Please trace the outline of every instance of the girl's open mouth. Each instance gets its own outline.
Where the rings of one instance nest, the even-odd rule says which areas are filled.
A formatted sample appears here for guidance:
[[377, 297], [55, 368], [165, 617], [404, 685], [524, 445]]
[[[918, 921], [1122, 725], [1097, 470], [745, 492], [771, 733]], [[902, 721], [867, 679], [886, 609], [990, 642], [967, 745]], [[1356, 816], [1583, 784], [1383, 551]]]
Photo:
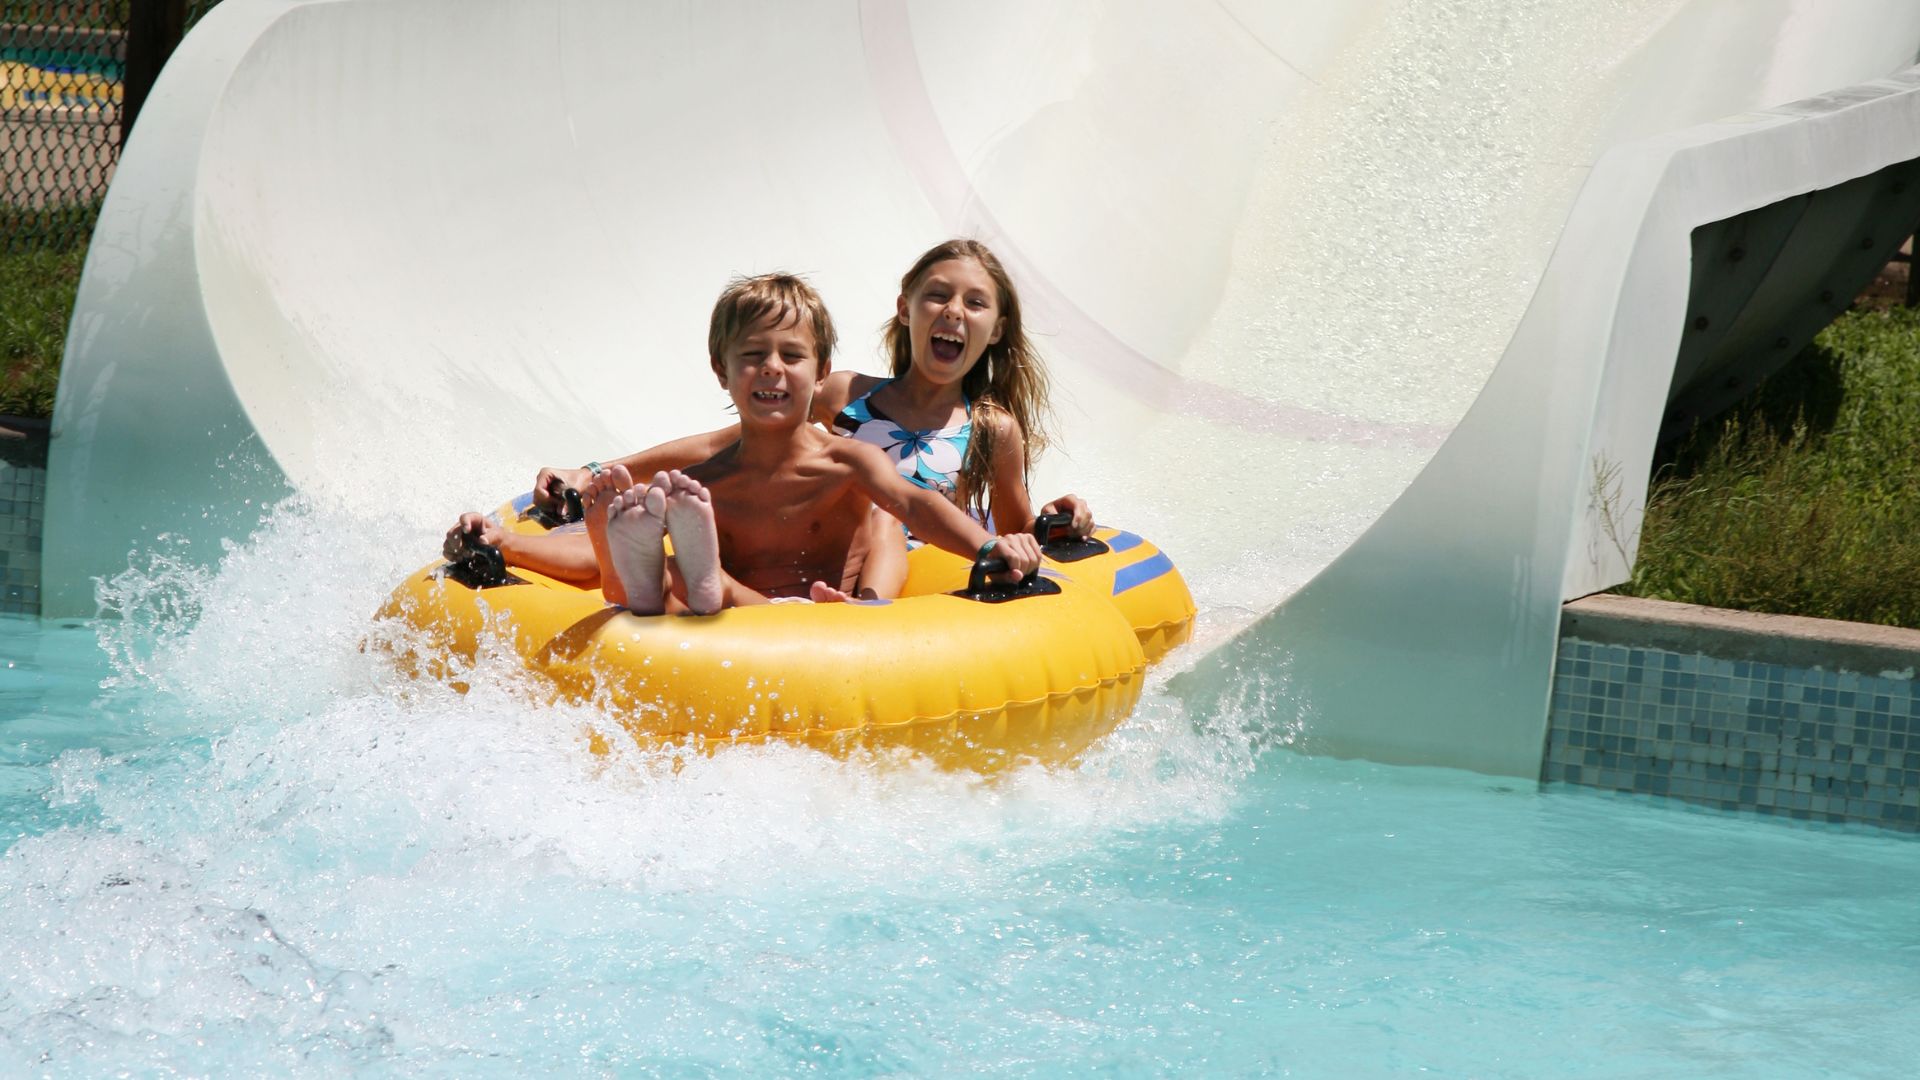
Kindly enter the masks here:
[[931, 337], [930, 346], [933, 355], [938, 359], [949, 362], [957, 360], [961, 357], [964, 349], [964, 343], [956, 338], [936, 334]]

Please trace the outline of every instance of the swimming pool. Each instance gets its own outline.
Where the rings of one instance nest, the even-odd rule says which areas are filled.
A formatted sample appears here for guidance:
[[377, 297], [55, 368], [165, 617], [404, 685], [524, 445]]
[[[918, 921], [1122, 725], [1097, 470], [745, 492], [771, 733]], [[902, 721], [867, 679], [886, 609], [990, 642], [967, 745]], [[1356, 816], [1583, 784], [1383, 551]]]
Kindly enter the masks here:
[[1920, 861], [1909, 839], [1696, 813], [1466, 774], [1305, 758], [1279, 749], [1291, 733], [1235, 715], [1188, 716], [1162, 692], [1076, 769], [979, 779], [772, 747], [671, 764], [636, 753], [593, 759], [578, 736], [593, 714], [527, 698], [501, 664], [468, 696], [398, 679], [358, 648], [379, 595], [433, 537], [356, 535], [315, 510], [286, 510], [212, 574], [153, 559], [108, 590], [123, 618], [79, 624], [0, 623], [0, 1072], [80, 1076], [116, 1070], [339, 1075], [1058, 1074], [1612, 1076], [1908, 1076], [1920, 1047], [1907, 1020], [1920, 994]]

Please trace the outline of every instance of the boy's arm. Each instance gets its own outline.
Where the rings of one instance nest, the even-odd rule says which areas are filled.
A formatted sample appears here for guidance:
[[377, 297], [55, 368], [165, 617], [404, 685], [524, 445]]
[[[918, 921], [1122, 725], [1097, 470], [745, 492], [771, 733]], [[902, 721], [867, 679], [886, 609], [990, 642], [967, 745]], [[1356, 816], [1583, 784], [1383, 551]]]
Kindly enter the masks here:
[[944, 497], [928, 489], [914, 485], [899, 474], [883, 452], [870, 445], [844, 439], [834, 441], [831, 452], [849, 468], [853, 479], [875, 504], [901, 521], [916, 535], [945, 550], [971, 559], [979, 556], [989, 540], [997, 541], [991, 553], [1005, 559], [1013, 576], [1023, 577], [1039, 568], [1041, 557], [1040, 547], [1029, 533], [1013, 532], [994, 537]]
[[[690, 467], [710, 458], [739, 438], [739, 426], [735, 424], [714, 431], [673, 440], [602, 464], [603, 469], [625, 464], [631, 475], [641, 482], [649, 481], [656, 472]], [[569, 487], [584, 490], [593, 473], [587, 466], [573, 469], [543, 467], [537, 475], [533, 491], [535, 504], [551, 512], [558, 511], [562, 491]]]

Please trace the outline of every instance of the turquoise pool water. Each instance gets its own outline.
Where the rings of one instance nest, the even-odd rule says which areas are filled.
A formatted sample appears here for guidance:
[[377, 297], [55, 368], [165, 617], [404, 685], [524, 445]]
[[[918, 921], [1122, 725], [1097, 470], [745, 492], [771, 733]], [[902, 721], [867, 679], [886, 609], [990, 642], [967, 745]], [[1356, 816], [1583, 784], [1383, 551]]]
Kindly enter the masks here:
[[1162, 693], [1074, 770], [1022, 772], [992, 783], [898, 764], [848, 763], [792, 749], [745, 750], [671, 767], [639, 753], [595, 760], [580, 739], [592, 713], [537, 703], [493, 660], [469, 696], [399, 679], [359, 648], [380, 593], [432, 536], [346, 541], [310, 514], [289, 513], [210, 574], [151, 559], [107, 590], [122, 618], [73, 625], [0, 622], [0, 1074], [433, 1075], [1073, 1075], [1910, 1077], [1920, 1049], [1910, 1018], [1920, 1001], [1920, 850], [1911, 839], [1724, 817], [1436, 770], [1383, 768], [1289, 754], [1287, 727], [1234, 715], [1189, 716]]

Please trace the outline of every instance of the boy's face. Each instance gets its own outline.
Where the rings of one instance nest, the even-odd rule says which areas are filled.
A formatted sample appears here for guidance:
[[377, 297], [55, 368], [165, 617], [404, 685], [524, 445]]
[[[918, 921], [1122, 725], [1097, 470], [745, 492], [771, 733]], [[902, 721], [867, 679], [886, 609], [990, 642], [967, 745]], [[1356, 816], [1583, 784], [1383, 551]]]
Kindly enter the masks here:
[[743, 424], [779, 426], [805, 424], [810, 417], [811, 402], [826, 374], [818, 360], [814, 336], [807, 320], [795, 317], [775, 326], [776, 315], [760, 321], [729, 345], [724, 354], [724, 370], [719, 373], [721, 386], [728, 391]]

